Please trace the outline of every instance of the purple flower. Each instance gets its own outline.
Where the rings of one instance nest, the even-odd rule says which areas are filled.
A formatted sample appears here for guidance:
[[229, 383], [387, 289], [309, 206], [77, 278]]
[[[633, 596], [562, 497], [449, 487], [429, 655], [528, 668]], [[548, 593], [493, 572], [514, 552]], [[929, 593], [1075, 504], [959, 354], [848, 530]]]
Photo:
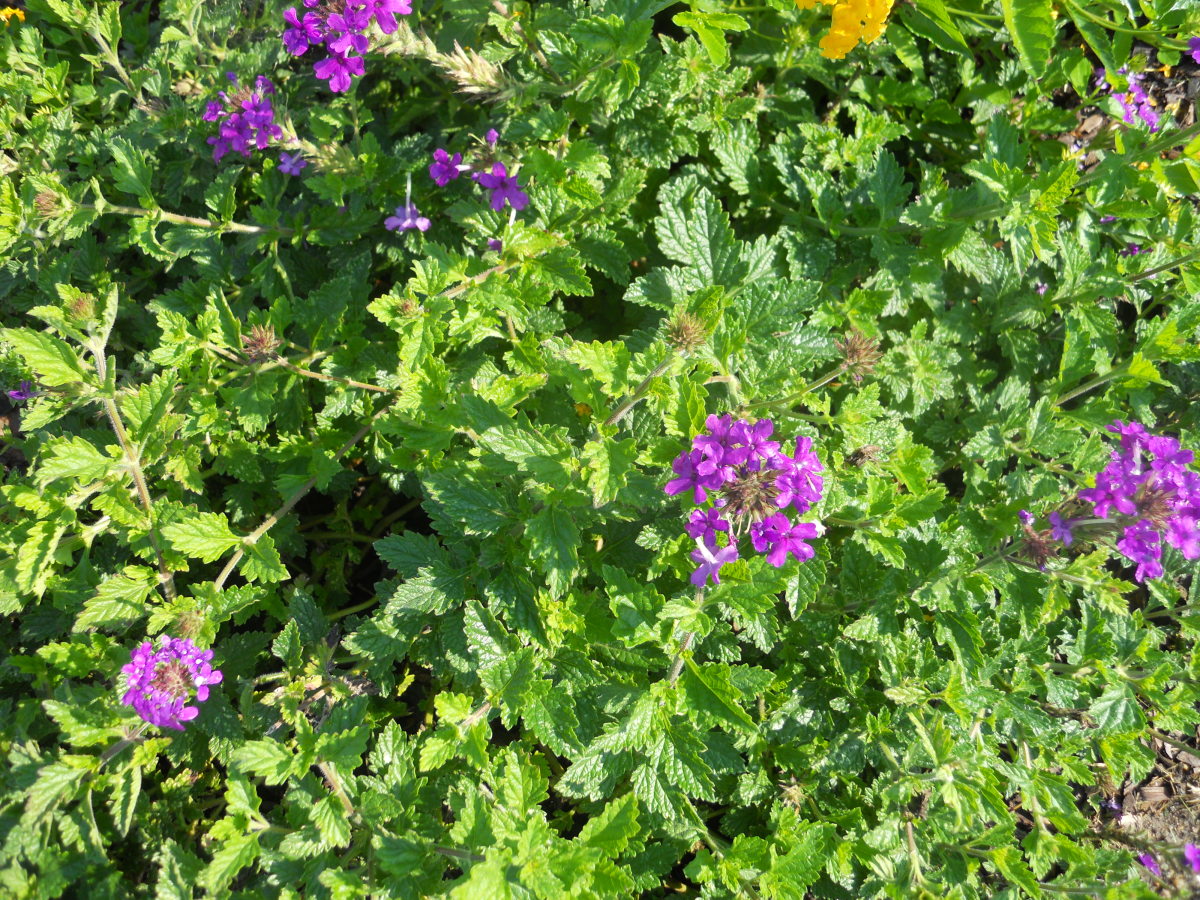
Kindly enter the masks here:
[[519, 186], [516, 175], [509, 176], [504, 164], [498, 162], [493, 164], [491, 173], [477, 173], [472, 176], [478, 184], [491, 191], [490, 205], [493, 210], [500, 211], [507, 202], [515, 211], [521, 211], [529, 205], [529, 197]]
[[485, 138], [487, 144], [494, 147], [499, 138], [499, 132], [493, 128], [486, 133]]
[[1125, 249], [1119, 251], [1119, 255], [1123, 257], [1132, 257], [1150, 251], [1147, 249], [1143, 249], [1139, 244], [1130, 242]]
[[1148, 853], [1138, 855], [1137, 860], [1141, 865], [1154, 874], [1158, 876], [1162, 875], [1161, 869], [1152, 855]]
[[750, 533], [754, 550], [767, 553], [767, 563], [775, 567], [783, 566], [789, 552], [802, 562], [813, 557], [815, 550], [804, 540], [817, 537], [820, 533], [818, 525], [811, 523], [800, 523], [793, 525], [785, 514], [778, 513], [751, 525]]
[[710, 549], [716, 549], [716, 531], [729, 532], [730, 523], [721, 518], [720, 510], [712, 508], [702, 511], [697, 509], [691, 512], [686, 528], [688, 535], [695, 539], [701, 539]]
[[1027, 510], [1022, 509], [1018, 513], [1018, 520], [1024, 525], [1031, 526], [1035, 520], [1035, 516]]
[[1044, 296], [1048, 289], [1048, 285], [1043, 282], [1038, 282], [1035, 288], [1036, 293], [1040, 296]]
[[385, 228], [393, 231], [397, 230], [402, 231], [417, 229], [422, 232], [427, 231], [432, 224], [428, 218], [420, 216], [416, 206], [410, 202], [405, 205], [396, 207], [396, 214], [387, 218], [385, 222]]
[[1071, 545], [1073, 541], [1073, 536], [1071, 530], [1072, 524], [1072, 520], [1063, 520], [1060, 514], [1056, 511], [1052, 511], [1047, 518], [1051, 525], [1051, 531], [1052, 537], [1067, 546]]
[[433, 154], [434, 161], [429, 167], [429, 174], [438, 186], [444, 186], [450, 181], [458, 178], [461, 173], [460, 165], [462, 158], [462, 153], [455, 153], [451, 158], [445, 149], [438, 148]]
[[375, 20], [381, 32], [390, 35], [398, 28], [395, 15], [407, 15], [412, 13], [411, 0], [366, 0], [366, 13]]
[[487, 248], [492, 251], [501, 252], [503, 247], [503, 243], [501, 239], [495, 238], [489, 238], [487, 241]]
[[[1192, 868], [1194, 872], [1200, 873], [1200, 847], [1192, 843], [1186, 843], [1183, 852], [1185, 859]], [[1196, 38], [1192, 40], [1197, 42], [1197, 52], [1200, 53], [1200, 38]], [[1200, 58], [1196, 61], [1200, 62]]]
[[361, 76], [365, 71], [363, 58], [337, 53], [331, 53], [328, 57], [314, 64], [314, 72], [319, 79], [329, 81], [329, 87], [332, 92], [339, 93], [349, 90], [353, 76]]
[[673, 496], [687, 489], [692, 489], [694, 502], [698, 504], [703, 503], [707, 498], [707, 490], [719, 487], [719, 481], [715, 486], [712, 482], [711, 474], [707, 477], [697, 469], [704, 459], [700, 451], [693, 450], [679, 455], [672, 463], [672, 470], [678, 476], [667, 483], [664, 490], [668, 495]]
[[28, 380], [22, 380], [16, 390], [9, 390], [5, 393], [13, 400], [19, 402], [28, 400], [37, 396], [41, 393], [34, 388]]
[[769, 462], [779, 452], [779, 443], [768, 439], [773, 431], [773, 422], [769, 419], [762, 419], [752, 425], [743, 420], [733, 426], [730, 433], [733, 448], [730, 452], [730, 461], [744, 465], [751, 471], [758, 471], [764, 462]]
[[151, 641], [144, 642], [132, 651], [131, 662], [121, 669], [127, 677], [127, 689], [122, 698], [122, 703], [133, 707], [140, 717], [152, 725], [183, 731], [183, 723], [194, 719], [199, 713], [198, 707], [186, 705], [194, 697], [197, 702], [204, 702], [209, 697], [209, 686], [220, 683], [224, 675], [211, 667], [212, 650], [199, 650], [189, 639], [173, 638], [162, 635], [156, 651]]
[[290, 176], [296, 176], [300, 174], [302, 169], [308, 164], [301, 154], [290, 154], [286, 152], [281, 152], [280, 161], [278, 167], [279, 171]]
[[1161, 562], [1161, 536], [1148, 519], [1142, 519], [1125, 529], [1123, 536], [1117, 543], [1118, 550], [1137, 565], [1135, 573], [1135, 581], [1142, 582], [1148, 577], [1153, 578], [1160, 577], [1163, 573]]
[[1188, 51], [1194, 61], [1198, 64], [1200, 64], [1200, 36], [1188, 38]]
[[1110, 223], [1116, 220], [1116, 216], [1112, 215], [1105, 215], [1100, 218], [1099, 221], [1100, 224], [1105, 224]]
[[823, 496], [824, 478], [817, 473], [822, 472], [824, 468], [812, 447], [812, 439], [802, 436], [796, 438], [795, 452], [791, 458], [777, 453], [772, 462], [772, 468], [783, 469], [775, 483], [779, 491], [776, 501], [781, 509], [791, 504], [802, 514], [808, 511]]
[[[218, 162], [231, 150], [249, 158], [252, 149], [265, 149], [272, 140], [282, 137], [282, 129], [274, 122], [275, 115], [269, 95], [275, 92], [274, 85], [263, 76], [257, 76], [253, 89], [245, 88], [231, 95], [222, 90], [218, 95], [224, 105], [213, 100], [207, 104], [203, 120], [218, 122], [218, 135], [207, 138], [207, 143], [213, 147], [213, 161]], [[236, 83], [235, 73], [227, 73], [232, 82]]]
[[690, 578], [691, 583], [697, 587], [704, 587], [707, 581], [711, 577], [714, 584], [719, 584], [719, 570], [721, 566], [738, 558], [737, 544], [733, 544], [718, 550], [710, 550], [703, 542], [698, 540], [696, 550], [691, 551], [690, 558], [699, 565]]
[[367, 51], [370, 42], [364, 33], [370, 24], [370, 18], [366, 12], [351, 8], [348, 3], [343, 12], [330, 14], [326, 20], [326, 43], [331, 53], [347, 56], [352, 52], [361, 55]]

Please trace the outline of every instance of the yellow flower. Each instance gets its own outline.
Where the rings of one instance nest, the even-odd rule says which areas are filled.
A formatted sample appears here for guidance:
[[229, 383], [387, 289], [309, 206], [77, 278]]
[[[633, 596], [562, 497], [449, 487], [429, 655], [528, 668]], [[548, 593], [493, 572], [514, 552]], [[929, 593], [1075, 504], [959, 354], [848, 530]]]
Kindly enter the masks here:
[[833, 6], [830, 32], [820, 41], [822, 56], [833, 59], [841, 59], [860, 42], [871, 43], [882, 34], [894, 0], [796, 0], [797, 6], [802, 9], [812, 8], [818, 1]]
[[23, 22], [25, 19], [25, 14], [23, 9], [5, 7], [0, 9], [0, 19], [4, 19], [7, 26], [10, 19], [15, 17], [19, 21]]

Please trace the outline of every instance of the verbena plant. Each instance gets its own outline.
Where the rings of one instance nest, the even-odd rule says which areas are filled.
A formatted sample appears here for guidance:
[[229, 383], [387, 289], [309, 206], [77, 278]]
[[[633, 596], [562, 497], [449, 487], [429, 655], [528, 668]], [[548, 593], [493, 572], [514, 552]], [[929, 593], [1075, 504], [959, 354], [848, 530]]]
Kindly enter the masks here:
[[1197, 427], [1200, 147], [1185, 81], [1196, 78], [1200, 16], [1170, 2], [916, 1], [673, 5], [655, 0], [544, 3], [380, 0], [350, 4], [34, 0], [0, 11], [0, 376], [7, 392], [0, 505], [1, 720], [0, 893], [10, 897], [728, 897], [1148, 896], [1189, 883], [1195, 847], [1157, 846], [1116, 827], [1105, 800], [1156, 765], [1152, 740], [1188, 746], [1197, 716]]

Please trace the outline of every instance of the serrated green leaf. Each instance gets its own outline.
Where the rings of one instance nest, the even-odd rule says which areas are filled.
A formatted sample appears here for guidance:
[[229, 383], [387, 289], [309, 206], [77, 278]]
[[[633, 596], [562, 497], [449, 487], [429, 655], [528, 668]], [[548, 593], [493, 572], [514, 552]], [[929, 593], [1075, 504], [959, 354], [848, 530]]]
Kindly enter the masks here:
[[84, 368], [77, 354], [68, 344], [50, 335], [25, 329], [0, 328], [0, 339], [12, 345], [33, 371], [41, 385], [53, 387], [75, 384], [87, 381]]
[[1000, 0], [1006, 27], [1012, 39], [1022, 65], [1033, 78], [1040, 78], [1046, 73], [1055, 36], [1052, 0]]
[[198, 558], [206, 562], [215, 562], [240, 543], [241, 539], [232, 532], [224, 515], [219, 513], [191, 513], [188, 518], [164, 526], [162, 530], [163, 535], [173, 548], [187, 556]]

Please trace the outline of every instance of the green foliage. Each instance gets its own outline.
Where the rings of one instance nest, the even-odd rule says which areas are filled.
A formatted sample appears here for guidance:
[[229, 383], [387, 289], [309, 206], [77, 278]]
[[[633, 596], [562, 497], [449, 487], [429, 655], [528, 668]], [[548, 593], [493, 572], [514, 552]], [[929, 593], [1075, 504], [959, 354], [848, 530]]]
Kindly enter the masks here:
[[[1141, 585], [1111, 546], [1081, 542], [1039, 566], [1024, 556], [1017, 511], [1059, 509], [1107, 461], [1106, 424], [1133, 419], [1200, 449], [1198, 134], [1182, 80], [1197, 74], [1183, 48], [1200, 21], [1184, 4], [1017, 0], [902, 3], [881, 39], [837, 62], [820, 56], [825, 5], [599, 0], [557, 3], [420, 3], [393, 36], [373, 35], [366, 76], [336, 96], [279, 42], [284, 4], [34, 1], [0, 27], [0, 376], [5, 392], [28, 380], [39, 395], [0, 403], [0, 715], [0, 895], [34, 897], [482, 898], [1155, 896], [1133, 860], [1143, 838], [1101, 826], [1100, 801], [1157, 764], [1151, 738], [1179, 740], [1197, 727], [1195, 565], [1168, 548], [1163, 579]], [[725, 566], [719, 587], [692, 589], [686, 499], [663, 494], [672, 463], [712, 414], [773, 418], [781, 440], [810, 436], [826, 470], [815, 558], [774, 569], [758, 554]], [[147, 726], [121, 701], [130, 651], [163, 633], [211, 647], [224, 678], [183, 733]], [[214, 165], [202, 113], [230, 72], [271, 77], [283, 140]], [[426, 174], [432, 150], [444, 147], [473, 163], [493, 151], [531, 196], [522, 213], [495, 212], [467, 176], [438, 189]], [[1092, 72], [1152, 71], [1162, 131], [1126, 125]], [[410, 192], [431, 229], [389, 233], [382, 223]], [[297, 178], [278, 170], [281, 146], [309, 161]], [[846, 348], [855, 335], [880, 352], [853, 364]], [[1093, 113], [1104, 126], [1075, 147]]]

